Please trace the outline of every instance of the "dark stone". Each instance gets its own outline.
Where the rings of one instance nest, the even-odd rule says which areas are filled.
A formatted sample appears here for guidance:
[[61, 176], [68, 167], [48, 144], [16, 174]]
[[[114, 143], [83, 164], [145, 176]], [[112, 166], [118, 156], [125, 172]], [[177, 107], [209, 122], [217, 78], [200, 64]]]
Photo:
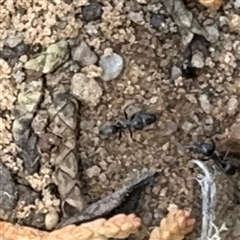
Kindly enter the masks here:
[[102, 13], [103, 13], [102, 9], [102, 5], [100, 3], [96, 2], [93, 2], [88, 5], [83, 7], [82, 8], [82, 17], [84, 21], [89, 22], [94, 21], [100, 19], [101, 19]]
[[150, 23], [153, 27], [157, 29], [161, 27], [162, 25], [166, 23], [166, 16], [163, 14], [161, 14], [151, 13], [150, 18]]

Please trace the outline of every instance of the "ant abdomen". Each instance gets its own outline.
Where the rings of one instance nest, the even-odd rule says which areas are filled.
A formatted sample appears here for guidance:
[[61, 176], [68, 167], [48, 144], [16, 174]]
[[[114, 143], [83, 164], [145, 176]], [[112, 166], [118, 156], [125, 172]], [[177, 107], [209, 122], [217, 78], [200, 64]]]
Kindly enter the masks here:
[[131, 117], [131, 125], [137, 130], [142, 130], [143, 128], [152, 124], [155, 122], [156, 122], [157, 118], [155, 114], [148, 113], [144, 112], [140, 112], [136, 114]]
[[142, 118], [143, 120], [143, 122], [145, 126], [151, 125], [152, 124], [157, 121], [157, 116], [154, 114], [147, 114]]
[[105, 126], [102, 126], [99, 131], [99, 134], [106, 137], [109, 137], [115, 134], [119, 131], [118, 127], [114, 125], [109, 125]]

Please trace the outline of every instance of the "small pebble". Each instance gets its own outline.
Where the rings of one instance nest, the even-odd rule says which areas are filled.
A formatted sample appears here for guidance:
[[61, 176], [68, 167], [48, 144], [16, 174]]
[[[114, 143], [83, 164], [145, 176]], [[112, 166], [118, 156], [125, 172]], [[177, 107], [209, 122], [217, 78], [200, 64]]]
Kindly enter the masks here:
[[233, 32], [240, 33], [240, 15], [236, 14], [233, 14], [231, 17], [229, 24], [230, 30]]
[[99, 177], [99, 179], [101, 182], [105, 182], [107, 179], [106, 174], [105, 173], [101, 173]]
[[142, 216], [143, 222], [144, 224], [148, 225], [152, 222], [153, 218], [153, 216], [151, 212], [146, 212], [145, 214], [144, 212], [143, 218]]
[[179, 68], [175, 66], [173, 66], [171, 70], [171, 80], [173, 81], [180, 77], [181, 75], [182, 77], [182, 70]]
[[189, 133], [193, 128], [194, 126], [195, 125], [189, 122], [184, 122], [182, 126], [182, 130], [183, 129], [185, 133]]
[[132, 21], [137, 24], [142, 25], [145, 23], [144, 17], [142, 12], [136, 12], [130, 11], [128, 15], [128, 18]]
[[97, 61], [98, 59], [96, 55], [89, 47], [86, 43], [85, 41], [81, 41], [80, 45], [72, 49], [72, 57], [74, 61], [81, 62], [79, 63], [83, 66], [94, 65]]
[[59, 218], [59, 216], [57, 212], [53, 211], [48, 213], [47, 213], [45, 217], [45, 226], [47, 230], [51, 230], [57, 225]]
[[100, 99], [102, 95], [103, 94], [102, 89], [97, 82], [97, 81], [91, 78], [89, 78], [85, 75], [81, 73], [77, 73], [72, 77], [71, 84], [71, 90], [72, 94], [76, 97], [81, 101], [83, 101], [90, 105], [95, 106], [100, 102]]
[[200, 96], [199, 99], [201, 107], [206, 113], [210, 113], [212, 108], [212, 107], [208, 99], [208, 96], [204, 94]]
[[15, 47], [22, 42], [23, 42], [23, 38], [22, 34], [16, 34], [8, 36], [8, 38], [7, 38], [5, 43], [9, 48], [13, 48]]
[[231, 97], [227, 104], [227, 111], [229, 115], [234, 115], [236, 113], [238, 105], [238, 101], [235, 97]]
[[150, 23], [153, 27], [157, 29], [164, 26], [166, 23], [166, 16], [162, 14], [151, 13], [150, 18]]
[[105, 56], [107, 55], [102, 55], [100, 58], [99, 66], [101, 67], [103, 71], [101, 76], [102, 80], [107, 81], [113, 80], [119, 76], [123, 68], [123, 58], [119, 55], [115, 53], [110, 54], [112, 55]]
[[208, 36], [210, 37], [208, 37], [210, 41], [214, 43], [217, 42], [220, 34], [218, 28], [215, 26], [207, 26], [206, 29], [208, 33]]
[[103, 12], [102, 9], [102, 5], [100, 3], [94, 2], [90, 2], [90, 4], [86, 6], [83, 6], [82, 8], [82, 12], [83, 20], [87, 22], [89, 22], [97, 20], [101, 18]]
[[86, 172], [87, 176], [90, 178], [94, 177], [95, 176], [99, 176], [101, 171], [101, 170], [98, 166], [94, 165], [96, 166], [92, 166], [92, 167], [87, 169]]
[[192, 67], [199, 68], [203, 68], [204, 66], [204, 59], [202, 54], [201, 53], [197, 53], [193, 55], [191, 61]]

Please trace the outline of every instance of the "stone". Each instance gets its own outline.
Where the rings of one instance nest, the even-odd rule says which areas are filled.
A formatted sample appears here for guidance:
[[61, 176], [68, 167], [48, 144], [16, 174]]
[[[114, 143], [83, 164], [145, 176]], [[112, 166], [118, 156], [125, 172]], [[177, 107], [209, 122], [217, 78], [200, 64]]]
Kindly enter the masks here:
[[33, 58], [28, 61], [24, 64], [25, 69], [32, 70], [37, 72], [41, 72], [45, 74], [53, 72], [55, 70], [68, 59], [68, 45], [67, 41], [63, 40], [49, 46], [46, 51], [42, 53], [37, 55]]
[[22, 34], [18, 33], [14, 34], [12, 34], [8, 36], [5, 43], [9, 48], [13, 48], [15, 47], [22, 42], [23, 42], [24, 39]]
[[204, 61], [203, 54], [199, 52], [195, 54], [192, 56], [191, 62], [192, 66], [192, 67], [197, 68], [203, 68], [204, 66]]
[[85, 6], [82, 7], [82, 16], [84, 21], [89, 22], [97, 20], [101, 18], [103, 12], [102, 7], [102, 5], [100, 3], [96, 2], [90, 2], [89, 5]]
[[45, 226], [47, 230], [52, 230], [57, 224], [59, 220], [59, 216], [57, 212], [55, 211], [50, 211], [52, 212], [48, 212], [45, 216]]
[[150, 23], [153, 27], [157, 29], [161, 27], [165, 26], [166, 22], [166, 16], [162, 14], [151, 13], [150, 18]]
[[228, 102], [227, 105], [227, 111], [229, 115], [234, 115], [236, 113], [238, 106], [239, 103], [238, 102], [237, 98], [233, 97], [231, 97]]
[[71, 80], [71, 92], [78, 100], [83, 101], [92, 106], [96, 106], [100, 101], [100, 99], [102, 95], [103, 94], [102, 89], [96, 80], [89, 78], [85, 75], [81, 73], [78, 73], [74, 75]]
[[51, 45], [47, 48], [46, 54], [47, 52], [45, 62], [42, 72], [46, 74], [47, 73], [49, 73], [57, 69], [62, 63], [66, 61], [66, 57], [68, 53], [68, 45], [67, 41], [63, 40]]
[[72, 49], [72, 59], [75, 61], [79, 62], [82, 66], [86, 66], [93, 65], [97, 62], [98, 59], [96, 55], [89, 47], [86, 43], [85, 41], [81, 41], [80, 45]]
[[182, 70], [176, 66], [173, 66], [171, 70], [171, 80], [173, 81], [182, 76]]
[[208, 114], [211, 112], [212, 108], [212, 107], [208, 99], [208, 96], [205, 94], [204, 94], [200, 96], [199, 99], [201, 108]]
[[103, 71], [101, 77], [102, 80], [107, 81], [113, 80], [119, 76], [123, 68], [123, 58], [119, 55], [115, 53], [111, 53], [110, 55], [102, 55], [100, 58], [99, 65], [102, 69]]

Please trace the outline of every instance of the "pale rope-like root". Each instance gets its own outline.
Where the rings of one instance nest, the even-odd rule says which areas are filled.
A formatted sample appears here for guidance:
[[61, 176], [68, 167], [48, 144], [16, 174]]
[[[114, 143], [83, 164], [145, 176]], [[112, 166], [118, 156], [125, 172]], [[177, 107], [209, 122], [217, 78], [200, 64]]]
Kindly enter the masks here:
[[50, 232], [42, 231], [29, 227], [21, 226], [2, 221], [0, 221], [0, 239], [3, 240], [105, 240], [109, 238], [114, 238], [123, 239], [127, 237], [131, 234], [136, 233], [141, 224], [141, 220], [133, 214], [127, 215], [123, 214], [119, 214], [107, 220], [103, 218], [79, 225], [79, 226], [74, 225], [70, 225], [60, 229]]
[[[216, 183], [214, 182], [214, 178], [207, 167], [202, 161], [198, 160], [192, 160], [192, 162], [196, 164], [200, 167], [204, 174], [205, 175], [199, 174], [196, 180], [198, 181], [201, 187], [202, 197], [202, 227], [201, 236], [199, 240], [221, 240], [220, 233], [227, 230], [227, 229], [224, 223], [219, 230], [214, 224], [215, 216], [215, 209], [217, 193]], [[213, 235], [213, 229], [215, 233]]]

